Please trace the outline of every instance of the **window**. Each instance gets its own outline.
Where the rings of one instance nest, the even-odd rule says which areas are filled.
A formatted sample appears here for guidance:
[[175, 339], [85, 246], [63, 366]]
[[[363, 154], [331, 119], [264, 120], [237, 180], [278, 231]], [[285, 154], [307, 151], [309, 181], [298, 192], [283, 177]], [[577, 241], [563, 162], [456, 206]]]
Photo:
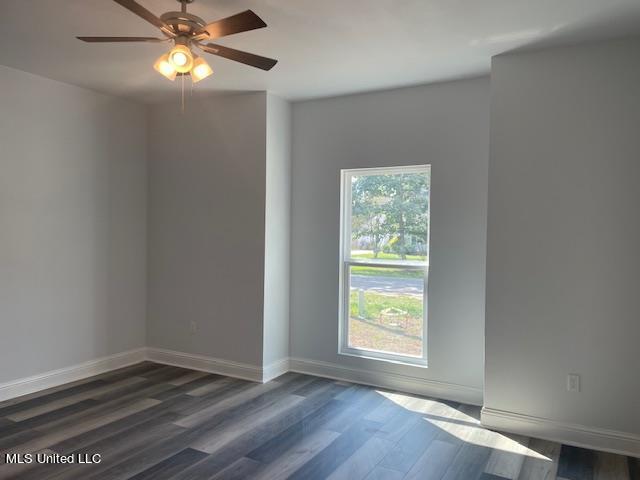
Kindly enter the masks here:
[[340, 326], [339, 353], [421, 365], [426, 365], [426, 303], [429, 242], [430, 166], [403, 167], [342, 170], [341, 217]]

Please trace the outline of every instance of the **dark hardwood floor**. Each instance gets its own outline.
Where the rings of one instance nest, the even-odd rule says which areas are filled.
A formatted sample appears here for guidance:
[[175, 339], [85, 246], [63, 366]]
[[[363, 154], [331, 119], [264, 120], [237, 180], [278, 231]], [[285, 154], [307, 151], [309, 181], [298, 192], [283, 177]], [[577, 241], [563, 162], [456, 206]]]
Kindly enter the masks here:
[[[287, 374], [265, 385], [168, 366], [145, 363], [0, 403], [0, 478], [39, 479], [184, 479], [334, 479], [499, 480], [503, 479], [640, 480], [640, 460], [486, 430], [479, 425], [479, 407], [419, 397], [298, 374]], [[41, 458], [72, 454], [76, 464], [10, 464], [5, 454], [41, 453]], [[88, 459], [95, 454], [101, 455], [101, 463], [77, 463], [79, 459]]]

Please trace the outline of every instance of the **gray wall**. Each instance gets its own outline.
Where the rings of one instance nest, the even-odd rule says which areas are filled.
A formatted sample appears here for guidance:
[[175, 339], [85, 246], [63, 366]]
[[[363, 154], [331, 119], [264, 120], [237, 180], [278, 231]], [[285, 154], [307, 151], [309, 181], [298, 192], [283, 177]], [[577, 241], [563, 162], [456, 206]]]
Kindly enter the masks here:
[[[149, 198], [148, 345], [255, 365], [262, 365], [265, 228], [265, 208], [266, 93], [262, 92], [212, 97], [194, 95], [187, 103], [186, 113], [182, 116], [177, 102], [150, 107], [149, 115]], [[197, 323], [197, 333], [190, 333], [191, 321]]]
[[289, 308], [290, 278], [291, 170], [291, 107], [288, 102], [268, 93], [267, 98], [266, 151], [265, 241], [264, 330], [263, 357], [265, 365], [289, 357]]
[[[481, 388], [483, 383], [483, 353], [486, 209], [489, 125], [489, 78], [481, 78], [384, 92], [317, 100], [293, 104], [293, 117], [291, 331], [292, 356], [371, 370], [408, 374], [422, 378]], [[339, 171], [344, 168], [422, 164], [432, 164], [431, 233], [431, 266], [429, 282], [428, 369], [338, 355]]]
[[0, 66], [0, 383], [144, 346], [145, 342], [146, 222], [146, 115], [143, 107], [93, 92]]
[[[561, 421], [636, 433], [640, 432], [638, 409], [640, 377], [637, 373], [640, 332], [639, 277], [640, 207], [640, 39], [495, 57], [492, 74], [492, 115], [488, 236], [485, 407]], [[566, 392], [566, 375], [573, 372], [582, 376], [582, 393]]]

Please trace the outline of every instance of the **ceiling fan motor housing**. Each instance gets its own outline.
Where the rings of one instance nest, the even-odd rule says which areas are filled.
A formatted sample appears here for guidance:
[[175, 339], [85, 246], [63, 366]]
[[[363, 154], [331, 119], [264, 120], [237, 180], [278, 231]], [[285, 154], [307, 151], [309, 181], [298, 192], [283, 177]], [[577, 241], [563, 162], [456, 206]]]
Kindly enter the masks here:
[[160, 18], [167, 24], [171, 26], [178, 35], [188, 35], [190, 36], [200, 32], [204, 31], [207, 24], [203, 19], [190, 13], [173, 11], [164, 13]]

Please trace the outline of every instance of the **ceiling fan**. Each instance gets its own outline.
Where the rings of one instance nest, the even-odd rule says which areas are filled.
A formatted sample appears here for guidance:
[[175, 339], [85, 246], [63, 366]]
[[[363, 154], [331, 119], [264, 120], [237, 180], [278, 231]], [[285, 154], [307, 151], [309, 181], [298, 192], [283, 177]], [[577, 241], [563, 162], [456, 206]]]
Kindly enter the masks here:
[[202, 51], [267, 71], [275, 66], [276, 60], [215, 44], [206, 42], [229, 35], [266, 27], [266, 23], [252, 11], [248, 10], [226, 18], [209, 23], [198, 17], [187, 12], [187, 5], [195, 0], [177, 0], [181, 5], [181, 11], [167, 12], [158, 17], [134, 0], [113, 0], [158, 28], [165, 38], [147, 37], [101, 37], [77, 36], [82, 41], [95, 43], [118, 42], [171, 42], [173, 46], [170, 51], [164, 54], [155, 61], [154, 69], [173, 82], [178, 75], [190, 75], [194, 83], [196, 83], [212, 74], [213, 70], [203, 58], [193, 53], [192, 46]]

